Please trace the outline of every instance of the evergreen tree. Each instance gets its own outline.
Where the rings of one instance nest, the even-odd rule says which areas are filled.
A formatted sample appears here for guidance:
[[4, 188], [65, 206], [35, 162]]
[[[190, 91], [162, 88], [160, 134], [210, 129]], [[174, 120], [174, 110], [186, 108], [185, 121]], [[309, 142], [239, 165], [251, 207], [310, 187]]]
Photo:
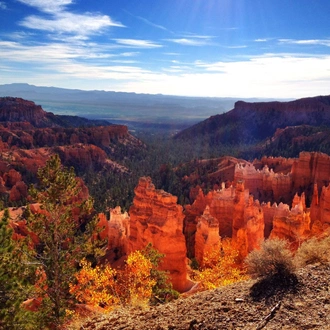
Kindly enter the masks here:
[[24, 277], [22, 271], [22, 259], [18, 248], [18, 244], [12, 239], [13, 231], [9, 225], [10, 214], [8, 209], [5, 209], [2, 217], [0, 221], [0, 329], [23, 329], [23, 312], [21, 306], [21, 304], [26, 297], [25, 293], [27, 286], [24, 287], [23, 283]]
[[73, 281], [77, 266], [82, 258], [91, 253], [91, 241], [95, 230], [96, 219], [92, 219], [93, 205], [91, 198], [82, 200], [79, 196], [80, 188], [73, 169], [62, 167], [59, 156], [55, 155], [51, 157], [44, 167], [38, 170], [38, 178], [40, 182], [37, 187], [31, 187], [29, 192], [34, 201], [40, 205], [40, 211], [32, 212], [28, 209], [26, 213], [27, 227], [34, 237], [33, 244], [36, 248], [31, 248], [31, 240], [25, 244], [25, 252], [29, 257], [30, 263], [37, 267], [37, 275], [36, 286], [38, 298], [42, 301], [38, 311], [39, 327], [59, 328], [64, 320], [66, 312], [71, 306], [73, 300], [69, 292], [69, 284]]

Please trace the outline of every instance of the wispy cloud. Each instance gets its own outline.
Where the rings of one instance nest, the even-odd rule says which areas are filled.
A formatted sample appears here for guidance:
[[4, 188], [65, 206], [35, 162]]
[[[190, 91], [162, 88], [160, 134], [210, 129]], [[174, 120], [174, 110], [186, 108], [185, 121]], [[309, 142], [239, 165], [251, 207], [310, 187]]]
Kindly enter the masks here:
[[[99, 53], [97, 47], [91, 50], [78, 47], [56, 43], [48, 45], [25, 46], [17, 42], [0, 41], [0, 64], [7, 70], [2, 70], [3, 74], [0, 78], [0, 82], [16, 81], [23, 81], [36, 84], [47, 84], [52, 81], [53, 86], [57, 80], [62, 87], [71, 87], [80, 88], [86, 84], [92, 79], [95, 87], [107, 85], [111, 90], [144, 93], [159, 93], [177, 95], [204, 96], [261, 97], [299, 97], [310, 95], [329, 94], [328, 87], [330, 83], [330, 55], [325, 55], [265, 54], [232, 61], [210, 61], [200, 60], [188, 64], [175, 62], [154, 71], [146, 70], [139, 64], [126, 62], [131, 53], [125, 59], [122, 52], [114, 55], [104, 62], [98, 58]], [[34, 76], [24, 68], [36, 67]], [[93, 61], [84, 61], [85, 57], [93, 59]], [[16, 62], [11, 70], [11, 60]], [[10, 74], [15, 71], [15, 75]]]
[[199, 46], [214, 45], [213, 39], [215, 38], [214, 36], [206, 35], [202, 35], [190, 33], [188, 33], [181, 35], [181, 38], [164, 39], [167, 41], [186, 46]]
[[173, 32], [164, 26], [153, 22], [141, 16], [138, 16], [133, 14], [129, 11], [128, 10], [124, 10], [127, 14], [143, 22], [148, 25], [161, 30], [171, 33], [173, 33]]
[[150, 26], [154, 27], [158, 29], [172, 33], [172, 32], [165, 27], [161, 25], [154, 23], [148, 20], [147, 19], [140, 16], [136, 16], [136, 18], [137, 18]]
[[330, 47], [330, 39], [304, 39], [300, 40], [292, 39], [279, 39], [279, 42], [283, 44], [287, 44], [304, 45], [318, 45]]
[[7, 9], [7, 6], [5, 2], [1, 1], [0, 2], [0, 10], [4, 10]]
[[254, 40], [256, 42], [267, 42], [271, 39], [263, 38], [259, 38]]
[[225, 48], [232, 49], [242, 49], [247, 48], [247, 45], [233, 45], [231, 46], [225, 46]]
[[165, 54], [163, 55], [172, 56], [179, 56], [182, 54], [175, 52], [167, 52], [162, 54]]
[[209, 45], [210, 43], [209, 39], [197, 38], [178, 38], [174, 39], [164, 39], [167, 41], [182, 45], [189, 46], [202, 46]]
[[0, 54], [0, 58], [2, 62], [30, 63], [30, 65], [37, 64], [40, 66], [46, 66], [50, 64], [54, 66], [63, 61], [72, 60], [81, 60], [81, 61], [94, 59], [95, 61], [114, 57], [117, 55], [109, 53], [109, 49], [105, 49], [98, 45], [93, 45], [92, 43], [82, 44], [55, 43], [41, 44], [24, 44], [12, 41], [0, 41], [0, 46], [1, 50]]
[[109, 16], [96, 13], [87, 13], [79, 14], [70, 12], [66, 10], [67, 6], [74, 2], [71, 0], [17, 0], [22, 3], [33, 7], [48, 15], [31, 15], [26, 17], [18, 23], [23, 27], [34, 30], [45, 31], [53, 34], [54, 38], [58, 39], [58, 35], [64, 34], [71, 35], [76, 35], [77, 38], [86, 39], [89, 35], [101, 33], [107, 28], [112, 27], [124, 27], [124, 25], [111, 19]]
[[48, 19], [37, 16], [27, 16], [24, 20], [20, 22], [20, 25], [32, 29], [41, 30], [56, 33], [83, 34], [87, 35], [99, 32], [103, 30], [104, 28], [113, 26], [118, 27], [123, 27], [123, 25], [119, 23], [112, 21], [110, 17], [105, 15], [85, 14], [82, 15], [78, 14], [74, 14], [67, 12], [61, 12], [63, 13], [58, 13], [54, 19]]
[[124, 57], [131, 57], [136, 56], [140, 54], [140, 52], [126, 52], [119, 54], [119, 56]]
[[73, 3], [73, 1], [71, 0], [17, 0], [22, 3], [38, 9], [39, 11], [49, 13], [56, 13], [60, 12], [67, 6]]
[[129, 47], [136, 48], [158, 48], [163, 47], [162, 45], [149, 40], [135, 39], [112, 39], [114, 40], [118, 43], [117, 44]]

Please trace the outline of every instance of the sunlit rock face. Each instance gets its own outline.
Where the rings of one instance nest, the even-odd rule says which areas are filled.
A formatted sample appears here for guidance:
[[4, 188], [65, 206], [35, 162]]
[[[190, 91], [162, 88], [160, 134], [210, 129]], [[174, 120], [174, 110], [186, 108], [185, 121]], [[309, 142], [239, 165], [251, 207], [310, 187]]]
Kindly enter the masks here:
[[320, 195], [319, 196], [315, 184], [313, 197], [311, 207], [311, 213], [312, 229], [314, 234], [321, 234], [326, 231], [330, 229], [330, 185], [322, 187]]
[[[204, 254], [204, 250], [209, 248], [208, 243], [210, 232], [212, 232], [212, 240], [210, 237], [210, 242], [215, 246], [221, 246], [220, 242], [221, 238], [231, 238], [242, 259], [252, 250], [259, 247], [264, 238], [265, 230], [264, 214], [259, 202], [254, 200], [252, 195], [249, 196], [249, 190], [244, 187], [244, 181], [236, 182], [235, 188], [233, 186], [226, 188], [223, 183], [221, 189], [210, 191], [205, 197], [201, 190], [192, 206], [185, 206], [185, 231], [187, 240], [188, 252], [200, 262]], [[194, 251], [190, 250], [193, 245]], [[216, 239], [220, 241], [215, 243]], [[217, 229], [219, 233], [215, 233]]]
[[330, 156], [323, 153], [317, 152], [301, 152], [298, 159], [296, 159], [293, 165], [292, 169], [292, 173], [293, 187], [296, 189], [307, 189], [311, 192], [315, 183], [317, 184], [318, 188], [320, 188], [325, 185], [329, 184], [330, 176]]
[[221, 238], [219, 234], [219, 224], [218, 220], [213, 217], [210, 213], [209, 207], [207, 206], [204, 211], [203, 215], [198, 218], [197, 227], [195, 238], [195, 258], [200, 266], [203, 266], [203, 260], [204, 256], [210, 254], [214, 251], [219, 251], [221, 247]]
[[205, 196], [201, 188], [199, 191], [192, 205], [185, 205], [184, 215], [184, 225], [183, 232], [184, 230], [185, 239], [187, 247], [187, 254], [189, 258], [193, 258], [195, 255], [195, 234], [197, 229], [198, 217], [202, 216], [207, 205], [210, 205], [212, 200], [213, 192], [211, 192]]
[[102, 240], [107, 240], [107, 245], [106, 258], [108, 262], [112, 265], [116, 265], [120, 266], [122, 262], [122, 258], [127, 255], [128, 247], [129, 225], [129, 217], [127, 212], [121, 212], [120, 205], [115, 208], [110, 210], [110, 217], [109, 221], [103, 213], [98, 215], [100, 219], [98, 225], [101, 229], [99, 235]]
[[181, 292], [187, 291], [192, 285], [187, 275], [187, 253], [184, 235], [183, 234], [183, 218], [184, 218], [182, 206], [177, 204], [177, 197], [174, 196], [161, 190], [156, 190], [150, 178], [142, 177], [135, 189], [135, 195], [132, 206], [129, 211], [130, 219], [128, 247], [129, 252], [144, 249], [149, 242], [161, 253], [165, 255], [164, 259], [160, 266], [163, 270], [169, 271], [170, 277], [174, 288]]
[[261, 207], [259, 201], [255, 201], [252, 195], [249, 195], [249, 190], [245, 189], [244, 182], [238, 182], [235, 191], [235, 196], [233, 220], [233, 230], [232, 241], [236, 250], [238, 251], [240, 260], [243, 260], [251, 250], [261, 247], [260, 245], [264, 239], [264, 215]]
[[255, 167], [251, 162], [246, 164], [237, 164], [235, 170], [235, 182], [244, 181], [244, 185], [255, 198], [262, 201], [274, 201], [281, 202], [279, 201], [289, 202], [291, 198], [291, 188], [292, 182], [291, 173], [286, 174], [280, 173], [276, 173], [266, 165], [260, 170], [255, 168]]
[[297, 247], [300, 243], [310, 237], [311, 233], [311, 225], [310, 212], [306, 209], [305, 202], [305, 197], [303, 193], [300, 198], [296, 194], [295, 200], [291, 209], [290, 209], [288, 205], [280, 203], [278, 206], [276, 204], [274, 210], [275, 210], [273, 218], [273, 228], [269, 238], [277, 238], [284, 239], [290, 242], [293, 248]]

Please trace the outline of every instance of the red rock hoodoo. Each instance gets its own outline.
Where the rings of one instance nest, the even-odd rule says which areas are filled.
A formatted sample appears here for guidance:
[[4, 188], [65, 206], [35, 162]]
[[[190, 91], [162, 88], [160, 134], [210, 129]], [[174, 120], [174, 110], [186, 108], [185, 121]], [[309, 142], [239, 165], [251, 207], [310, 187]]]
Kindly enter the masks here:
[[161, 269], [169, 271], [170, 276], [174, 289], [183, 292], [189, 290], [192, 284], [187, 275], [187, 254], [185, 240], [183, 233], [183, 218], [184, 218], [182, 206], [177, 204], [177, 197], [174, 196], [161, 190], [156, 190], [150, 179], [144, 177], [139, 180], [138, 186], [135, 189], [135, 195], [132, 206], [129, 211], [130, 217], [130, 234], [128, 243], [129, 247], [129, 252], [144, 249], [149, 242], [161, 253], [165, 255], [163, 261], [160, 265]]

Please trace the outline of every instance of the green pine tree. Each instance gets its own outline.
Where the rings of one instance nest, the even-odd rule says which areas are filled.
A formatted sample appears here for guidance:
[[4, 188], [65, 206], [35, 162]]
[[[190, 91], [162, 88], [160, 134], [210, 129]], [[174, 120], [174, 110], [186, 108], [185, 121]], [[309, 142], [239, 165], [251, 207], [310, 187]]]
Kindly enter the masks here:
[[31, 249], [31, 240], [25, 243], [25, 252], [29, 258], [29, 264], [37, 267], [37, 277], [36, 281], [37, 295], [43, 300], [38, 311], [39, 327], [46, 328], [60, 328], [66, 316], [66, 311], [72, 307], [73, 300], [69, 293], [69, 283], [73, 281], [77, 266], [82, 258], [96, 252], [91, 250], [93, 233], [95, 233], [96, 218], [93, 218], [93, 201], [89, 198], [82, 201], [78, 196], [81, 189], [73, 170], [62, 166], [58, 154], [51, 157], [44, 167], [38, 170], [38, 178], [40, 182], [37, 187], [31, 187], [29, 191], [33, 201], [40, 204], [40, 212], [32, 212], [28, 209], [26, 213], [27, 229], [35, 235], [34, 241], [35, 249]]
[[27, 316], [21, 307], [21, 303], [27, 298], [29, 286], [25, 280], [29, 277], [24, 275], [24, 271], [23, 267], [24, 261], [18, 243], [12, 239], [13, 231], [9, 225], [10, 215], [8, 209], [5, 209], [2, 217], [0, 221], [0, 329], [27, 329], [24, 324], [26, 323]]

